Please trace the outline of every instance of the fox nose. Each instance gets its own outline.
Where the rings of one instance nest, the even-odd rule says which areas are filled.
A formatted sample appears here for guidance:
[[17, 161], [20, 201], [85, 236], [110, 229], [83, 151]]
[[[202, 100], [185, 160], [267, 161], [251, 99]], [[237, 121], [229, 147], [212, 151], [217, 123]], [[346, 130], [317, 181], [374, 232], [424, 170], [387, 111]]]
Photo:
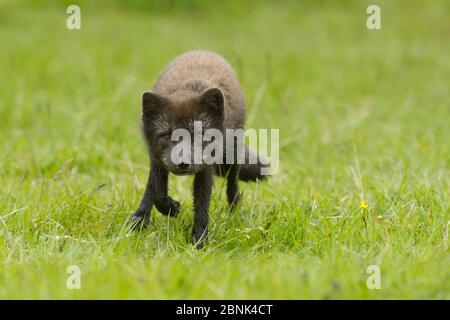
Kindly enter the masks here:
[[178, 169], [183, 171], [188, 169], [189, 165], [188, 163], [180, 162], [182, 163], [178, 164]]

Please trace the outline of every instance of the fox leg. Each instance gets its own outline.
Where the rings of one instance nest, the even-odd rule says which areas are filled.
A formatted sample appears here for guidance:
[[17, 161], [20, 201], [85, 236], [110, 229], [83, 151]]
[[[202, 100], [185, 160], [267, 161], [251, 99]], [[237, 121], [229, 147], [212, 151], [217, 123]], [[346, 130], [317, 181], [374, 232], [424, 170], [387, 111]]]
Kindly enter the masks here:
[[209, 208], [211, 195], [213, 184], [213, 167], [207, 167], [207, 168], [199, 172], [195, 175], [193, 191], [194, 195], [194, 215], [193, 238], [194, 243], [196, 244], [198, 249], [201, 249], [208, 239]]
[[143, 197], [138, 208], [132, 216], [131, 220], [134, 225], [137, 225], [143, 222], [143, 226], [147, 227], [149, 222], [150, 212], [154, 204], [163, 215], [175, 216], [179, 213], [180, 204], [176, 201], [172, 199], [167, 195], [168, 191], [168, 173], [166, 169], [159, 165], [153, 165], [151, 168], [146, 187]]
[[238, 183], [239, 177], [239, 165], [235, 164], [234, 164], [232, 165], [231, 165], [228, 171], [227, 180], [227, 191], [226, 189], [228, 202], [231, 208], [231, 210], [235, 210], [234, 209], [238, 203], [239, 203], [241, 194], [240, 195]]
[[179, 203], [168, 196], [168, 172], [164, 167], [159, 166], [155, 168], [151, 170], [155, 172], [155, 177], [153, 185], [153, 200], [154, 204], [161, 214], [169, 216], [174, 217], [178, 214], [180, 207]]

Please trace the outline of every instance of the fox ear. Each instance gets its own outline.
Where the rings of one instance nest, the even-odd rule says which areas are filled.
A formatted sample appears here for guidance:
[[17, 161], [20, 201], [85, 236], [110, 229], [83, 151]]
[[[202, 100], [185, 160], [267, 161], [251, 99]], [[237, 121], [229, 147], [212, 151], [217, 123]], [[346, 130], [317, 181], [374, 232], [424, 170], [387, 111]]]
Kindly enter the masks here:
[[203, 112], [206, 112], [212, 115], [217, 116], [223, 117], [224, 109], [224, 104], [225, 100], [223, 92], [217, 87], [212, 87], [203, 92], [200, 97], [202, 109]]
[[148, 119], [152, 119], [158, 114], [161, 112], [166, 103], [165, 99], [161, 96], [157, 94], [152, 91], [147, 91], [143, 93], [142, 100], [142, 113], [143, 117]]

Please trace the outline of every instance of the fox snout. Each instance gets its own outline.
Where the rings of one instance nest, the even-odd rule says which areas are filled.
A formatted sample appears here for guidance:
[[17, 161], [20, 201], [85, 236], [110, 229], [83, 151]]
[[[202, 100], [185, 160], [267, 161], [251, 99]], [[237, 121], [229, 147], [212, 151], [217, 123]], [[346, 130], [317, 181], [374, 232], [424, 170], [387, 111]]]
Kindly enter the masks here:
[[202, 167], [202, 160], [199, 164], [198, 161], [194, 161], [194, 153], [193, 146], [187, 144], [183, 142], [179, 142], [174, 144], [165, 160], [166, 165], [169, 171], [177, 175], [185, 175], [194, 174], [198, 172]]
[[169, 166], [169, 171], [174, 174], [177, 175], [191, 175], [197, 173], [200, 169], [198, 165], [194, 165], [186, 162], [181, 162], [177, 164], [176, 164], [172, 162]]

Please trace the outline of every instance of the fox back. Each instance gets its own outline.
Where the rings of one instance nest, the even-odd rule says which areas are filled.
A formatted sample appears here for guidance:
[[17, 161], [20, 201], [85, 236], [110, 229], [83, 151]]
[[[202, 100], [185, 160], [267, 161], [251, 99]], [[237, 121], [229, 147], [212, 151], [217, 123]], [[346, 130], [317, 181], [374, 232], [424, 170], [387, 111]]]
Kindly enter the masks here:
[[167, 97], [180, 98], [185, 94], [199, 95], [207, 89], [213, 87], [219, 88], [223, 93], [225, 97], [224, 112], [224, 128], [244, 128], [245, 118], [245, 100], [235, 72], [231, 66], [224, 58], [214, 52], [200, 51], [191, 51], [183, 54], [174, 59], [162, 72], [153, 87], [153, 91]]

